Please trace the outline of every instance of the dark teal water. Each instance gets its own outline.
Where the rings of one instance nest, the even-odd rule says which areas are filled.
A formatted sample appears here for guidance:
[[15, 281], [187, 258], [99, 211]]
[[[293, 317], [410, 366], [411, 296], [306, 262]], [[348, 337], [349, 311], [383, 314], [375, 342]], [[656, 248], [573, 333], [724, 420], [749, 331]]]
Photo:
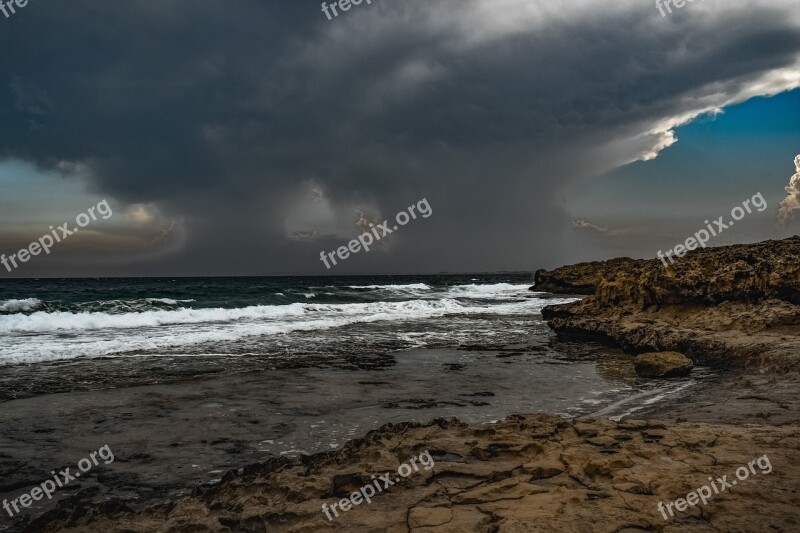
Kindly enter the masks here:
[[[0, 279], [0, 314], [9, 314], [18, 312], [45, 311], [89, 312], [100, 311], [113, 313], [182, 308], [237, 308], [261, 305], [284, 305], [292, 303], [332, 303], [339, 304], [405, 300], [411, 297], [436, 298], [445, 289], [461, 286], [503, 284], [515, 284], [526, 290], [532, 283], [532, 275], [526, 273], [501, 275], [366, 276], [350, 277], [265, 277], [211, 278], [128, 278], [106, 279]], [[426, 285], [435, 292], [423, 293], [421, 284]]]

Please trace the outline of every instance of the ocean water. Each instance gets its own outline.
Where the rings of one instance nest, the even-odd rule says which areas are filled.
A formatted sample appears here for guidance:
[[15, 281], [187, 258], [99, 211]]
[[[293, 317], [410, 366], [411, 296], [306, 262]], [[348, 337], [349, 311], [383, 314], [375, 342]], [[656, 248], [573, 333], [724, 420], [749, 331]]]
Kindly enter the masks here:
[[[472, 275], [336, 277], [182, 278], [0, 280], [0, 401], [68, 393], [117, 390], [133, 387], [193, 383], [201, 390], [240, 375], [254, 375], [274, 389], [304, 369], [334, 369], [345, 372], [334, 381], [346, 397], [345, 387], [375, 380], [362, 374], [382, 372], [391, 389], [404, 391], [391, 399], [383, 388], [340, 408], [346, 411], [360, 401], [376, 408], [375, 425], [391, 416], [403, 417], [412, 406], [424, 406], [425, 416], [461, 416], [471, 420], [491, 420], [517, 412], [545, 411], [574, 416], [599, 412], [615, 415], [675, 393], [694, 381], [659, 383], [636, 378], [629, 355], [598, 345], [558, 341], [540, 316], [545, 305], [574, 301], [578, 298], [530, 291], [531, 274], [480, 274]], [[298, 389], [307, 407], [323, 406], [331, 394], [305, 386]], [[492, 400], [461, 402], [466, 387], [477, 393], [494, 391]]]
[[45, 363], [79, 358], [141, 356], [257, 356], [299, 358], [311, 351], [316, 358], [337, 354], [345, 340], [357, 354], [366, 350], [385, 352], [417, 347], [457, 345], [491, 339], [499, 343], [518, 342], [526, 336], [525, 322], [547, 304], [572, 300], [530, 293], [531, 275], [466, 276], [257, 278], [0, 280], [0, 365]]

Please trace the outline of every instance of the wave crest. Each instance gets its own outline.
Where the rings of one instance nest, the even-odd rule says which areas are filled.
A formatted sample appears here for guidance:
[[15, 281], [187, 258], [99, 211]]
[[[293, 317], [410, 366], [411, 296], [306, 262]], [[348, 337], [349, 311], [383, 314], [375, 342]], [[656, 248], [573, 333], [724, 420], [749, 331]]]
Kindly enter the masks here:
[[0, 301], [0, 313], [15, 313], [31, 311], [41, 306], [42, 301], [37, 298], [29, 298], [25, 299], [11, 299], [3, 301]]

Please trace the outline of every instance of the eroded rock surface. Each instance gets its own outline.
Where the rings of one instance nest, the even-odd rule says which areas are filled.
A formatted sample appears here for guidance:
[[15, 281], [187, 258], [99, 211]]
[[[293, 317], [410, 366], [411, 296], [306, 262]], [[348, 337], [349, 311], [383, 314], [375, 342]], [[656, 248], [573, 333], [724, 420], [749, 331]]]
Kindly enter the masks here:
[[551, 271], [543, 270], [536, 271], [534, 275], [534, 285], [530, 290], [560, 294], [593, 294], [598, 284], [606, 273], [615, 272], [620, 269], [631, 267], [639, 261], [629, 258], [619, 258], [606, 261], [599, 261], [561, 267]]
[[[751, 426], [745, 427], [685, 423], [672, 427], [659, 422], [586, 420], [570, 422], [553, 415], [514, 416], [493, 425], [468, 425], [453, 421], [438, 421], [429, 425], [410, 424], [390, 425], [351, 442], [338, 451], [299, 458], [274, 460], [229, 474], [219, 486], [198, 489], [191, 497], [136, 513], [111, 505], [104, 508], [80, 509], [42, 520], [28, 531], [181, 532], [244, 531], [308, 532], [321, 531], [473, 532], [632, 531], [796, 531], [800, 520], [800, 494], [796, 489], [800, 463], [800, 432], [794, 427]], [[374, 498], [329, 521], [321, 511], [323, 503], [333, 504], [344, 493], [386, 472], [395, 473], [399, 464], [428, 449], [436, 462], [431, 470], [421, 469]], [[665, 520], [658, 508], [659, 501], [666, 505], [708, 482], [708, 476], [734, 478], [736, 469], [766, 454], [772, 469], [770, 474], [758, 469], [731, 489], [711, 498], [707, 505], [698, 505]]]
[[[545, 307], [542, 314], [561, 337], [590, 338], [610, 341], [633, 353], [675, 351], [686, 354], [696, 361], [775, 370], [797, 370], [800, 366], [800, 237], [796, 236], [786, 240], [695, 250], [666, 268], [660, 260], [621, 261], [615, 269], [600, 269], [594, 294], [579, 302]], [[574, 266], [576, 274], [585, 277], [589, 263]]]

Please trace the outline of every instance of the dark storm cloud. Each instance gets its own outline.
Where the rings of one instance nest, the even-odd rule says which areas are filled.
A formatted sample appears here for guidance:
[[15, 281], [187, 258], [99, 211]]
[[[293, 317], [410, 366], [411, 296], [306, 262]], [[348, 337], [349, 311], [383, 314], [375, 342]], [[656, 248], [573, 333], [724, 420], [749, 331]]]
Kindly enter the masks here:
[[[663, 19], [649, 2], [596, 3], [577, 0], [564, 6], [526, 0], [378, 0], [328, 22], [316, 1], [115, 1], [39, 2], [0, 24], [0, 154], [51, 168], [66, 161], [86, 165], [93, 190], [128, 203], [152, 203], [186, 223], [184, 249], [159, 261], [134, 265], [137, 273], [319, 273], [318, 251], [341, 245], [344, 231], [319, 226], [286, 229], [286, 219], [301, 217], [306, 204], [292, 202], [303, 190], [318, 189], [333, 209], [353, 213], [353, 235], [357, 218], [352, 206], [371, 205], [385, 218], [426, 196], [435, 211], [430, 219], [403, 229], [390, 253], [365, 254], [346, 268], [389, 272], [539, 267], [567, 259], [571, 220], [564, 211], [563, 187], [669, 144], [669, 127], [698, 112], [753, 95], [783, 90], [794, 83], [771, 73], [797, 65], [800, 37], [791, 2], [778, 0], [740, 7], [709, 1]], [[295, 235], [334, 235], [298, 240]]]

